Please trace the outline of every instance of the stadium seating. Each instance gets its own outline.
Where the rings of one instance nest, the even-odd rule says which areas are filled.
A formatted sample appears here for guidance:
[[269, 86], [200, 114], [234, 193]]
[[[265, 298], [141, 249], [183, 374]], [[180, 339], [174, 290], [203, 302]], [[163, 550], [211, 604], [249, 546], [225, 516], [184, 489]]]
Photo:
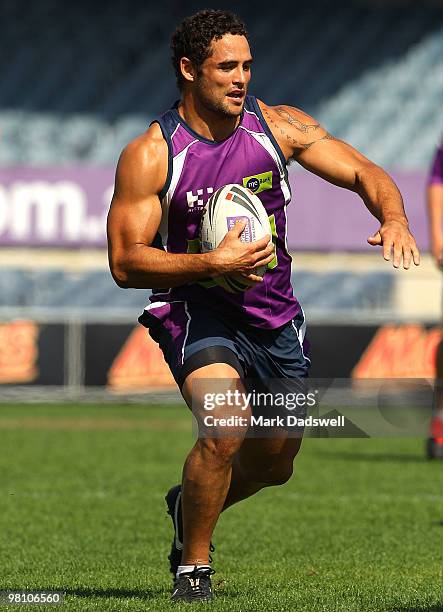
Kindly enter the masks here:
[[360, 275], [353, 272], [345, 272], [315, 273], [301, 270], [294, 273], [292, 277], [294, 291], [301, 303], [312, 311], [338, 312], [342, 309], [372, 311], [390, 307], [392, 303], [394, 284], [392, 274], [381, 272], [366, 272]]
[[[165, 108], [177, 97], [172, 70], [169, 65], [169, 35], [180, 18], [198, 7], [172, 1], [155, 6], [134, 0], [130, 10], [117, 0], [111, 0], [104, 11], [83, 1], [68, 4], [45, 0], [31, 6], [23, 0], [5, 0], [0, 6], [3, 46], [8, 52], [0, 55], [0, 72], [2, 79], [0, 90], [0, 165], [24, 164], [37, 165], [80, 163], [113, 164], [125, 143], [144, 130], [152, 117]], [[251, 11], [243, 0], [234, 7], [247, 20], [255, 55], [253, 93], [272, 103], [283, 102], [301, 107], [319, 117], [331, 132], [355, 145], [376, 161], [389, 167], [426, 168], [443, 123], [443, 55], [442, 9], [421, 6], [399, 9], [366, 7], [348, 2], [317, 1], [297, 3], [296, 19], [289, 18], [284, 29], [279, 13]], [[279, 33], [269, 45], [270, 31]]]
[[320, 104], [317, 114], [331, 132], [351, 143], [375, 161], [385, 166], [406, 169], [427, 168], [443, 127], [443, 106], [441, 102], [443, 91], [443, 58], [441, 52], [443, 45], [443, 26], [413, 47], [400, 59], [394, 62], [387, 62], [349, 82], [334, 96]]
[[[51, 310], [55, 313], [65, 309], [71, 314], [94, 310], [98, 312], [109, 311], [134, 316], [141, 311], [148, 301], [149, 291], [132, 289], [120, 289], [115, 284], [107, 270], [95, 270], [74, 273], [52, 268], [36, 270], [5, 268], [0, 277], [0, 307], [21, 307]], [[295, 293], [305, 307], [312, 311], [338, 312], [342, 309], [369, 312], [382, 308], [390, 308], [394, 287], [393, 275], [389, 273], [367, 272], [361, 274], [346, 272], [317, 273], [300, 269], [292, 275], [293, 284]]]
[[22, 306], [26, 305], [28, 297], [27, 276], [23, 270], [19, 269], [18, 270], [5, 268], [0, 275], [0, 306]]

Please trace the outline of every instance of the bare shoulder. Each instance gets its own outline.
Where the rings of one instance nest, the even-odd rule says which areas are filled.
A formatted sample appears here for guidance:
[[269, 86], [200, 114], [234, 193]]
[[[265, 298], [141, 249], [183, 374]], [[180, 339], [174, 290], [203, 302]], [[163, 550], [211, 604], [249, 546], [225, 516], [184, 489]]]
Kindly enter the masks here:
[[281, 105], [271, 106], [266, 104], [262, 101], [258, 99], [258, 103], [263, 113], [265, 113], [277, 120], [282, 120], [290, 122], [288, 123], [295, 122], [308, 126], [313, 125], [320, 125], [313, 118], [302, 110], [298, 108], [287, 105]]
[[140, 186], [141, 189], [147, 189], [151, 193], [159, 193], [162, 189], [165, 183], [167, 177], [168, 161], [168, 147], [158, 124], [154, 123], [148, 130], [127, 144], [120, 156], [117, 168], [116, 179], [116, 188], [121, 184], [130, 184], [134, 187]]
[[268, 125], [287, 158], [295, 157], [320, 140], [334, 139], [321, 125], [317, 120], [302, 110], [288, 105], [284, 105], [270, 106], [261, 101], [257, 101]]

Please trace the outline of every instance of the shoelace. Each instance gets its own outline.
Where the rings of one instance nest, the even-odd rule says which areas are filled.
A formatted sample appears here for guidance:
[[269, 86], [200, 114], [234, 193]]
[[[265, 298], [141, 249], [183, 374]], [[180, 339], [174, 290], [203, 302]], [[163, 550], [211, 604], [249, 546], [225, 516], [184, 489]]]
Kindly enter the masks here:
[[208, 579], [216, 572], [211, 568], [198, 569], [196, 565], [191, 572], [183, 572], [179, 577], [187, 577], [192, 590], [190, 594], [192, 598], [194, 597], [196, 598], [210, 594], [207, 587], [209, 586], [205, 581], [203, 585], [201, 584], [201, 580], [206, 578]]

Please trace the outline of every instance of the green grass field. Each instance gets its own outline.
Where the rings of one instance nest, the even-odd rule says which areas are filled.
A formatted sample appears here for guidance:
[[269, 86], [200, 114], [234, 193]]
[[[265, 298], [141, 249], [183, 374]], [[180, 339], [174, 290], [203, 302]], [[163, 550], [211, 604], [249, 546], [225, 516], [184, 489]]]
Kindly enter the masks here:
[[[190, 607], [169, 604], [170, 576], [166, 567], [172, 528], [162, 500], [167, 489], [179, 480], [183, 460], [193, 441], [190, 418], [184, 407], [94, 406], [0, 406], [0, 589], [61, 589], [67, 594], [63, 606], [5, 606], [1, 609], [18, 609], [78, 611], [89, 610], [178, 610]], [[443, 610], [443, 462], [426, 462], [421, 440], [346, 440], [306, 439], [296, 463], [296, 474], [287, 485], [268, 489], [227, 511], [220, 519], [215, 535], [214, 582], [217, 598], [209, 609], [232, 611], [394, 611]]]

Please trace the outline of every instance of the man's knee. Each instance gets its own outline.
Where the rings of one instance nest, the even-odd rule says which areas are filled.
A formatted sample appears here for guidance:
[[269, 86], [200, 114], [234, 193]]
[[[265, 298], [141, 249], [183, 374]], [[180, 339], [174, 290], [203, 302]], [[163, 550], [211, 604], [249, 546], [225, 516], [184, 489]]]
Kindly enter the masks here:
[[293, 460], [276, 460], [256, 467], [253, 471], [249, 470], [245, 475], [247, 479], [253, 482], [261, 483], [265, 486], [276, 486], [285, 484], [291, 477], [293, 473]]
[[224, 437], [214, 438], [200, 438], [196, 443], [195, 448], [203, 463], [204, 463], [213, 467], [223, 467], [232, 464], [235, 455], [242, 441], [240, 436], [231, 438]]
[[293, 473], [293, 467], [292, 463], [284, 463], [274, 466], [269, 470], [265, 474], [266, 478], [265, 483], [270, 486], [282, 485], [289, 481]]

